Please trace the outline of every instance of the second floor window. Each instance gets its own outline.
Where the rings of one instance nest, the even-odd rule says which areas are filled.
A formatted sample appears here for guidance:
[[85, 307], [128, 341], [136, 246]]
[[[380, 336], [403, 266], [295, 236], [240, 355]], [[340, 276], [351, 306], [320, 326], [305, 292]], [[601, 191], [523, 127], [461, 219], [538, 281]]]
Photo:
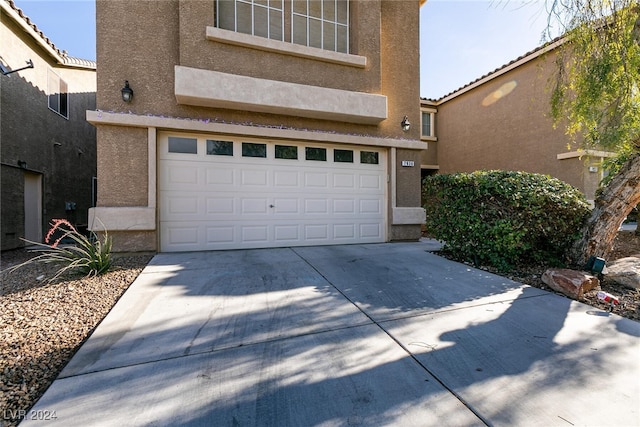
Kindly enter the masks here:
[[349, 27], [349, 7], [348, 0], [216, 0], [216, 26], [219, 28], [281, 41], [285, 41], [293, 43], [337, 52], [348, 53]]
[[68, 111], [68, 90], [67, 83], [51, 70], [49, 68], [48, 75], [48, 108], [68, 119], [69, 116]]
[[431, 138], [435, 137], [435, 111], [427, 110], [428, 111], [422, 110], [421, 115], [421, 137], [426, 138]]

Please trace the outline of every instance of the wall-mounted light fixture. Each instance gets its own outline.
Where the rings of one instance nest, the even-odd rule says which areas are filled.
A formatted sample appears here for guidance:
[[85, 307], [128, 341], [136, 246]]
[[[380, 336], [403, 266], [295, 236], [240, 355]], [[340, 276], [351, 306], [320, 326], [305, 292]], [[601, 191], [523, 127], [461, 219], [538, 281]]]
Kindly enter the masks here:
[[121, 90], [122, 100], [127, 103], [131, 102], [133, 97], [133, 90], [130, 88], [128, 80], [125, 80], [125, 85]]
[[0, 64], [0, 71], [3, 75], [7, 75], [23, 70], [31, 68], [34, 68], [34, 65], [31, 59], [27, 61], [26, 60], [27, 65], [23, 67], [16, 69], [11, 70], [7, 69], [4, 65]]
[[26, 161], [18, 160], [17, 163], [19, 168], [24, 169], [28, 168], [27, 167], [27, 163]]
[[405, 115], [401, 122], [401, 127], [404, 132], [406, 132], [410, 130], [411, 123], [409, 121], [407, 116]]

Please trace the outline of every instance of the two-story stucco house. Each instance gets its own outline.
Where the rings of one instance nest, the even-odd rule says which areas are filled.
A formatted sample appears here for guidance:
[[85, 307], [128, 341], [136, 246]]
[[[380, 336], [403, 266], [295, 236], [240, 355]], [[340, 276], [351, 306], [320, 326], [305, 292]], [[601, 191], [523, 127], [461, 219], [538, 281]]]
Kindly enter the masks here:
[[98, 73], [97, 110], [87, 112], [87, 118], [97, 129], [98, 167], [98, 204], [90, 213], [90, 228], [108, 231], [114, 240], [114, 250], [183, 251], [418, 240], [425, 211], [420, 207], [420, 151], [428, 146], [420, 139], [419, 68], [419, 1], [376, 0], [268, 0], [177, 0], [128, 2], [97, 0], [97, 51]]
[[466, 172], [495, 169], [524, 171], [549, 175], [569, 183], [584, 193], [588, 200], [593, 201], [595, 192], [604, 173], [601, 161], [612, 154], [601, 151], [581, 152], [565, 133], [564, 124], [555, 126], [550, 115], [550, 98], [557, 67], [555, 63], [559, 47], [564, 39], [557, 39], [526, 54], [490, 73], [437, 100], [421, 99], [423, 123], [422, 136], [424, 140], [430, 141], [429, 148], [423, 152], [421, 159], [422, 174]]
[[25, 246], [24, 240], [41, 241], [52, 218], [65, 218], [79, 227], [88, 225], [87, 211], [93, 204], [96, 169], [96, 129], [86, 121], [86, 109], [95, 109], [96, 93], [96, 62], [71, 57], [56, 47], [30, 19], [10, 0], [0, 0], [0, 87], [0, 178], [1, 188], [0, 233], [1, 251]]

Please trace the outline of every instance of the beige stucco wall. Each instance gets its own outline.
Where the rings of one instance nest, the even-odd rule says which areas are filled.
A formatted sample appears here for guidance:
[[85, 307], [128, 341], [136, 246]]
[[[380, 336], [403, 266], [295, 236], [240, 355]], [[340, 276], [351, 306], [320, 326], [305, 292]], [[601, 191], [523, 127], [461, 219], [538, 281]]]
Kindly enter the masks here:
[[[329, 63], [215, 42], [206, 39], [206, 27], [214, 25], [214, 1], [189, 0], [141, 1], [134, 2], [97, 0], [97, 54], [99, 65], [97, 109], [109, 111], [132, 111], [136, 113], [221, 120], [238, 123], [250, 122], [268, 125], [397, 138], [420, 138], [417, 127], [409, 134], [402, 133], [399, 124], [406, 113], [413, 123], [419, 123], [419, 58], [416, 54], [419, 47], [419, 8], [417, 0], [408, 2], [369, 0], [352, 3], [352, 34], [353, 52], [368, 59], [365, 68]], [[291, 116], [180, 105], [176, 102], [174, 92], [174, 65], [242, 75], [265, 79], [368, 93], [383, 94], [389, 98], [389, 118], [378, 125], [362, 125], [324, 120], [307, 119]], [[124, 105], [119, 95], [126, 79], [134, 90], [134, 101]]]
[[431, 167], [438, 166], [438, 142], [428, 141], [428, 149], [422, 151], [420, 157], [420, 164], [426, 166]]
[[147, 130], [140, 128], [132, 128], [113, 126], [99, 126], [97, 143], [98, 159], [98, 174], [99, 190], [98, 207], [105, 206], [119, 207], [128, 206], [146, 206], [148, 202], [148, 169]]
[[[255, 133], [255, 129], [287, 129], [286, 138], [298, 131], [324, 136], [326, 143], [337, 143], [352, 138], [371, 138], [375, 146], [383, 142], [385, 147], [403, 147], [402, 159], [414, 159], [414, 168], [387, 168], [398, 172], [390, 178], [389, 200], [390, 238], [395, 239], [394, 229], [401, 230], [400, 239], [419, 238], [419, 224], [406, 224], [419, 216], [408, 208], [397, 214], [398, 226], [391, 224], [395, 207], [419, 208], [420, 155], [419, 122], [419, 1], [370, 0], [350, 2], [351, 25], [350, 36], [351, 54], [357, 56], [353, 62], [339, 63], [290, 54], [231, 44], [207, 37], [207, 29], [214, 25], [214, 1], [190, 0], [139, 1], [97, 0], [97, 34], [98, 84], [97, 109], [111, 114], [109, 126], [100, 122], [99, 113], [93, 118], [98, 132], [98, 206], [102, 208], [148, 207], [149, 182], [147, 149], [148, 131], [142, 123], [148, 118], [186, 118], [192, 122], [228, 124], [247, 127], [248, 133]], [[218, 104], [195, 100], [190, 88], [188, 96], [176, 96], [176, 70], [207, 70], [259, 79], [261, 83], [273, 81], [353, 92], [385, 96], [387, 104], [386, 118], [333, 120], [329, 113], [305, 117], [285, 110], [253, 112], [224, 105], [228, 109], [213, 106]], [[134, 91], [133, 103], [125, 104], [121, 99], [120, 90], [127, 79]], [[399, 124], [405, 114], [414, 125], [410, 132], [403, 132]], [[138, 127], [122, 126], [129, 114], [136, 118]], [[331, 92], [319, 90], [315, 96], [331, 96]], [[141, 239], [150, 245], [154, 239], [144, 239], [141, 233]], [[121, 122], [114, 113], [123, 113]], [[318, 99], [318, 104], [326, 103], [327, 99]]]
[[[601, 160], [575, 157], [562, 160], [556, 156], [575, 151], [576, 147], [565, 134], [562, 123], [555, 128], [551, 118], [549, 100], [555, 69], [553, 50], [502, 75], [450, 99], [446, 98], [439, 103], [436, 124], [436, 134], [438, 138], [437, 157], [441, 173], [464, 172], [486, 169], [518, 170], [551, 175], [572, 185], [584, 192], [591, 200], [601, 173], [588, 173], [588, 166]], [[428, 161], [423, 154], [423, 162]]]
[[[87, 213], [92, 204], [92, 180], [96, 174], [96, 130], [85, 119], [86, 109], [95, 109], [96, 74], [95, 69], [80, 68], [62, 64], [60, 54], [47, 45], [46, 41], [27, 24], [8, 3], [3, 2], [1, 15], [0, 34], [1, 45], [0, 60], [10, 70], [24, 67], [28, 59], [32, 60], [34, 67], [6, 75], [0, 75], [0, 134], [2, 207], [0, 217], [2, 250], [24, 246], [25, 227], [24, 174], [41, 177], [42, 186], [41, 236], [45, 236], [51, 219], [64, 218], [79, 226], [87, 225]], [[48, 108], [48, 82], [49, 72], [53, 72], [68, 84], [68, 119]], [[66, 211], [66, 202], [74, 202], [77, 209]], [[26, 171], [20, 168], [17, 162], [26, 162]]]

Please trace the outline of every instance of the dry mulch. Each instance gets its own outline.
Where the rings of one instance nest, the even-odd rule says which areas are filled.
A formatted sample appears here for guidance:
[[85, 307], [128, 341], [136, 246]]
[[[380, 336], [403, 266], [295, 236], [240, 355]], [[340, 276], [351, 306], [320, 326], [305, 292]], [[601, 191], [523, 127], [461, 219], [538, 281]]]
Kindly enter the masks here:
[[[0, 427], [17, 425], [19, 411], [28, 411], [54, 380], [62, 369], [151, 259], [151, 254], [137, 254], [115, 257], [112, 270], [99, 277], [85, 278], [66, 275], [51, 284], [45, 279], [52, 276], [55, 268], [49, 265], [31, 264], [10, 274], [5, 270], [30, 258], [34, 254], [23, 250], [5, 251], [1, 254], [0, 277]], [[620, 298], [621, 302], [612, 312], [640, 322], [640, 291], [628, 289], [605, 280], [601, 282], [601, 289]], [[631, 231], [621, 231], [616, 240], [611, 260], [629, 256], [640, 256], [640, 238]], [[512, 272], [509, 277], [520, 282], [545, 289], [546, 285], [540, 279], [545, 267], [532, 267], [524, 271]], [[606, 310], [608, 306], [598, 300], [593, 290], [585, 296], [582, 302]]]
[[[609, 311], [613, 313], [640, 322], [640, 290], [627, 288], [612, 281], [604, 276], [600, 275], [600, 287], [586, 293], [580, 301], [599, 309]], [[487, 267], [478, 267], [484, 270], [505, 276], [516, 281], [551, 292], [558, 293], [548, 287], [541, 279], [543, 273], [547, 270], [548, 266], [533, 266], [519, 268], [506, 274]], [[631, 256], [640, 257], [640, 236], [633, 231], [620, 231], [616, 237], [613, 250], [606, 261], [610, 263], [618, 259]], [[607, 303], [600, 301], [595, 294], [601, 290], [619, 298], [620, 304], [612, 307]]]
[[85, 278], [67, 274], [50, 284], [46, 280], [54, 275], [55, 266], [38, 263], [29, 264], [11, 273], [4, 271], [32, 257], [33, 253], [22, 250], [4, 251], [1, 256], [0, 273], [0, 427], [17, 425], [24, 413], [19, 412], [28, 410], [45, 391], [81, 345], [97, 326], [150, 260], [152, 255], [139, 255], [114, 257], [112, 270], [99, 277]]

